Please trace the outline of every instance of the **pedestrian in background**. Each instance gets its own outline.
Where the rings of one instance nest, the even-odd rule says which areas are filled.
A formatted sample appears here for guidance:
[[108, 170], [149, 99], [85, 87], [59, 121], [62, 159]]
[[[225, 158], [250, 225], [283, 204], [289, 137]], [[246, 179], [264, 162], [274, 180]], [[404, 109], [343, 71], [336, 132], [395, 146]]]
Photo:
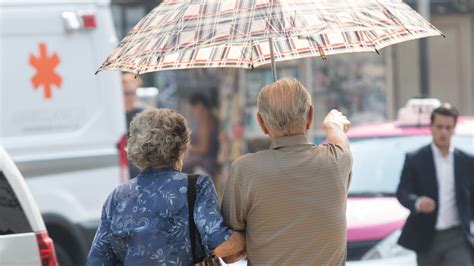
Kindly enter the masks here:
[[196, 122], [196, 128], [192, 131], [191, 138], [191, 146], [188, 154], [185, 160], [185, 171], [197, 173], [204, 173], [216, 177], [217, 171], [217, 159], [219, 147], [218, 134], [219, 134], [218, 119], [214, 114], [209, 100], [203, 94], [195, 94], [190, 97], [189, 102], [191, 113]]
[[131, 121], [136, 115], [144, 110], [143, 108], [139, 107], [139, 104], [137, 100], [137, 90], [142, 84], [142, 80], [134, 74], [128, 73], [124, 73], [122, 76], [122, 82], [126, 115], [127, 131], [130, 126]]
[[[144, 110], [144, 109], [139, 106], [137, 99], [136, 91], [142, 84], [141, 79], [135, 75], [130, 73], [124, 73], [122, 76], [122, 82], [124, 99], [126, 115], [126, 121], [127, 131], [129, 130], [130, 124], [132, 120], [136, 115]], [[136, 177], [141, 171], [132, 163], [128, 160], [129, 175], [130, 179]]]
[[149, 109], [137, 115], [131, 122], [127, 146], [129, 159], [143, 171], [135, 178], [117, 187], [108, 197], [103, 207], [101, 221], [90, 250], [87, 265], [194, 265], [190, 232], [190, 210], [194, 218], [195, 228], [201, 240], [200, 246], [205, 254], [194, 254], [202, 257], [212, 254], [222, 257], [239, 253], [245, 249], [245, 240], [243, 234], [236, 232], [226, 226], [218, 208], [217, 195], [212, 180], [209, 176], [198, 176], [196, 182], [194, 207], [188, 204], [189, 175], [181, 171], [184, 156], [189, 144], [189, 131], [185, 117], [169, 109]]
[[310, 94], [300, 82], [291, 78], [284, 78], [262, 88], [259, 94], [257, 106], [258, 110], [257, 118], [262, 130], [271, 140], [271, 147], [267, 150], [241, 156], [232, 165], [223, 198], [222, 209], [225, 220], [232, 229], [246, 233], [248, 261], [253, 265], [344, 265], [346, 260], [346, 204], [352, 164], [352, 158], [346, 133], [349, 129], [351, 123], [340, 112], [333, 110], [325, 118], [323, 128], [328, 138], [328, 144], [316, 145], [309, 142], [307, 134], [311, 127], [313, 116], [313, 108]]
[[459, 111], [448, 104], [444, 104], [432, 111], [430, 127], [433, 139], [432, 143], [406, 155], [400, 181], [397, 192], [397, 197], [401, 204], [411, 212], [406, 222], [399, 240], [399, 244], [416, 252], [418, 265], [423, 266], [449, 265], [456, 266], [469, 266], [474, 265], [472, 257], [473, 253], [474, 238], [471, 232], [470, 223], [474, 214], [474, 157], [454, 147], [451, 140], [454, 133]]

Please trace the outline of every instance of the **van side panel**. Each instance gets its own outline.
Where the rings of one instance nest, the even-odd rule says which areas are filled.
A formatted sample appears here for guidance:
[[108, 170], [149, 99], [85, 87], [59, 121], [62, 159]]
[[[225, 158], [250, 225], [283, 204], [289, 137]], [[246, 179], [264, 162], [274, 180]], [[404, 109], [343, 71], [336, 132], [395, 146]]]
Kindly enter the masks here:
[[[120, 172], [117, 144], [125, 132], [125, 116], [119, 72], [107, 72], [93, 75], [97, 69], [116, 45], [116, 40], [109, 2], [104, 0], [92, 1], [12, 1], [0, 0], [0, 89], [0, 144], [7, 150], [25, 178], [42, 214], [55, 215], [76, 226], [94, 231], [99, 221], [102, 205], [108, 195], [120, 182]], [[67, 31], [65, 25], [64, 12], [95, 15], [97, 27], [90, 29]]]

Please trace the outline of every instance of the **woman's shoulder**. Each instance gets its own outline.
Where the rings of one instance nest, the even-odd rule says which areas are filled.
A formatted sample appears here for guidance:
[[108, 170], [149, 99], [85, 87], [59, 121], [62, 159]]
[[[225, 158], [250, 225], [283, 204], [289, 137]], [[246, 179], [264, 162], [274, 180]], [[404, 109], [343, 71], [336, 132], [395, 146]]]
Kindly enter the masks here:
[[137, 184], [138, 179], [137, 178], [133, 178], [133, 179], [128, 180], [125, 182], [116, 187], [112, 192], [112, 194], [118, 195], [119, 194], [125, 193], [130, 194], [128, 193], [134, 191]]
[[137, 190], [135, 190], [136, 182], [136, 178], [127, 181], [122, 184], [121, 184], [111, 191], [108, 196], [104, 205], [104, 207], [109, 207], [114, 203], [120, 200], [123, 197], [120, 195], [126, 195], [130, 196], [130, 195]]

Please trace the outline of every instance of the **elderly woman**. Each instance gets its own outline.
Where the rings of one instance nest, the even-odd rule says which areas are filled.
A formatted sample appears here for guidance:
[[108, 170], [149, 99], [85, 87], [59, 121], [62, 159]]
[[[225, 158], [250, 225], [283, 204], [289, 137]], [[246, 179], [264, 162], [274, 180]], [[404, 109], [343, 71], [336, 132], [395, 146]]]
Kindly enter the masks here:
[[[167, 109], [149, 109], [137, 115], [131, 122], [127, 146], [129, 159], [142, 171], [137, 177], [117, 187], [110, 195], [103, 206], [101, 223], [95, 236], [87, 261], [87, 265], [193, 265], [193, 257], [189, 233], [187, 189], [188, 185], [188, 174], [181, 172], [183, 158], [189, 144], [190, 133], [185, 118], [174, 111]], [[221, 258], [241, 252], [245, 249], [245, 239], [241, 233], [234, 232], [225, 225], [218, 207], [215, 189], [211, 178], [207, 176], [198, 176], [196, 183], [196, 199], [194, 207], [194, 221], [204, 249], [207, 255], [213, 254]]]

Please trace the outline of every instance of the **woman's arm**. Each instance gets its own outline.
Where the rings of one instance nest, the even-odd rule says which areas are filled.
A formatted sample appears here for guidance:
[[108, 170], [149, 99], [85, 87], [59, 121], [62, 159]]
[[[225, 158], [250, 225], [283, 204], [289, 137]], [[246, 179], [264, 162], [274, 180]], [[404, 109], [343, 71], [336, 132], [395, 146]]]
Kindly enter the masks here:
[[197, 192], [196, 201], [194, 208], [194, 217], [195, 223], [201, 237], [202, 243], [206, 248], [209, 255], [211, 251], [215, 256], [223, 257], [235, 254], [245, 250], [245, 234], [240, 232], [235, 232], [225, 224], [218, 205], [217, 195], [211, 178], [207, 176], [200, 176], [197, 181], [196, 192]]
[[110, 213], [110, 209], [112, 198], [113, 192], [108, 198], [105, 203], [102, 210], [101, 221], [96, 233], [89, 253], [87, 259], [87, 266], [91, 266], [100, 265], [105, 266], [122, 265], [113, 251], [110, 244], [111, 235], [110, 226], [111, 220]]

